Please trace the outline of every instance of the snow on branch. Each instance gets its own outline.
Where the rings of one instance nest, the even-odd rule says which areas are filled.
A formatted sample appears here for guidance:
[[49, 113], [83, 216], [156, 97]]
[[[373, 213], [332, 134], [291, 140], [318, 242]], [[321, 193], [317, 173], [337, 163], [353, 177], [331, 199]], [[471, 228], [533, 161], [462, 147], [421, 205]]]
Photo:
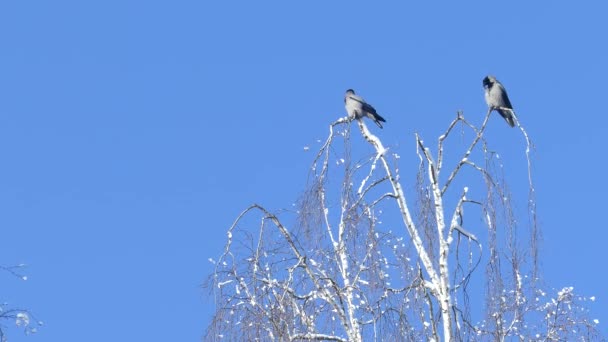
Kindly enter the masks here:
[[[460, 111], [437, 140], [437, 153], [433, 154], [420, 135], [415, 135], [418, 174], [414, 184], [402, 183], [398, 168], [399, 158], [387, 159], [389, 149], [366, 126], [364, 119], [341, 118], [330, 124], [328, 135], [313, 160], [306, 189], [294, 210], [282, 211], [280, 217], [257, 203], [242, 211], [227, 231], [227, 241], [207, 287], [213, 291], [217, 309], [204, 340], [349, 341], [414, 340], [563, 340], [566, 328], [594, 336], [597, 323], [573, 314], [577, 302], [571, 290], [562, 290], [553, 301], [538, 300], [537, 270], [531, 277], [525, 256], [532, 253], [536, 265], [538, 236], [530, 154], [533, 144], [518, 119], [518, 126], [525, 137], [530, 193], [528, 209], [532, 212], [531, 249], [523, 253], [510, 195], [501, 162], [490, 149], [486, 129], [491, 113], [489, 109], [479, 127], [470, 123]], [[484, 320], [473, 323], [468, 290], [482, 261], [486, 261], [486, 273], [480, 286], [485, 286]], [[373, 152], [360, 158], [352, 156], [351, 125], [354, 121]], [[454, 159], [447, 155], [454, 129], [460, 125], [467, 140]], [[416, 197], [411, 208], [405, 190], [414, 188]], [[459, 186], [461, 181], [467, 181], [460, 193], [446, 190]], [[446, 160], [457, 160], [452, 169], [444, 170]], [[294, 223], [284, 224], [290, 215], [295, 216]]]

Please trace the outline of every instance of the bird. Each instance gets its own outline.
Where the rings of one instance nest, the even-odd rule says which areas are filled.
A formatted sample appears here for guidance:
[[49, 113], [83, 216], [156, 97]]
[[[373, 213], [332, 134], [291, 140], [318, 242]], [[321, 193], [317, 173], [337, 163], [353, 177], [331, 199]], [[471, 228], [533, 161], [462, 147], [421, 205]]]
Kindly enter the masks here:
[[506, 120], [510, 127], [515, 127], [514, 112], [506, 91], [502, 84], [492, 75], [488, 75], [483, 80], [483, 86], [485, 90], [485, 100], [490, 110], [495, 110]]
[[356, 92], [352, 89], [348, 89], [345, 94], [344, 103], [345, 101], [345, 107], [349, 117], [359, 119], [365, 117], [372, 119], [380, 128], [383, 128], [381, 122], [386, 122], [386, 120], [376, 112], [376, 109], [369, 104], [365, 102], [365, 100], [359, 96], [354, 93]]

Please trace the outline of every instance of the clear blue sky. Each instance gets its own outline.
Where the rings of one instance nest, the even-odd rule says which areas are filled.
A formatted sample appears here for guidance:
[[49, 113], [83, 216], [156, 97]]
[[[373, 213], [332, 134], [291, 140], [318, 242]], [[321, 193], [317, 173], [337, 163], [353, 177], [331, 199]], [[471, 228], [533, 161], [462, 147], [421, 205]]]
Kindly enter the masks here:
[[[554, 287], [573, 286], [578, 293], [598, 298], [592, 309], [604, 334], [608, 325], [608, 281], [604, 275], [607, 232], [605, 221], [606, 116], [608, 5], [604, 2], [504, 2], [480, 1], [456, 4], [338, 2], [92, 1], [54, 1], [50, 2], [2, 1], [0, 10], [0, 265], [28, 263], [26, 283], [1, 273], [0, 301], [31, 309], [46, 324], [37, 335], [26, 337], [11, 328], [12, 341], [192, 341], [200, 338], [214, 308], [199, 286], [212, 269], [207, 259], [219, 256], [227, 228], [240, 210], [255, 201], [273, 209], [289, 208], [302, 190], [313, 154], [302, 150], [326, 135], [328, 123], [345, 114], [342, 101], [345, 89], [354, 88], [388, 120], [380, 136], [387, 145], [400, 150], [402, 168], [415, 167], [413, 133], [417, 131], [433, 142], [459, 109], [471, 118], [485, 114], [481, 79], [490, 72], [505, 84], [520, 119], [536, 143], [535, 174], [540, 222], [544, 233], [542, 256], [547, 283]], [[525, 192], [522, 136], [496, 116], [488, 129], [513, 174], [512, 192]]]

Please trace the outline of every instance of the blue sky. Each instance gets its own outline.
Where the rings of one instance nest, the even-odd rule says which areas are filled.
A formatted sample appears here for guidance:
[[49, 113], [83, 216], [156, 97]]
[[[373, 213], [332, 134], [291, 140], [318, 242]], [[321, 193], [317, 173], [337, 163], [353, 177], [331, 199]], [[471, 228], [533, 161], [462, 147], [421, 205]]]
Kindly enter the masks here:
[[[608, 321], [608, 280], [602, 276], [605, 243], [608, 233], [603, 220], [607, 186], [603, 179], [605, 156], [607, 45], [606, 2], [474, 2], [455, 4], [333, 2], [61, 1], [49, 2], [4, 1], [0, 5], [0, 224], [2, 231], [0, 265], [28, 264], [26, 283], [3, 273], [0, 301], [30, 309], [46, 324], [36, 336], [24, 337], [15, 329], [10, 330], [12, 341], [199, 340], [214, 308], [199, 286], [212, 269], [207, 259], [221, 253], [227, 228], [242, 209], [254, 201], [272, 209], [288, 208], [303, 190], [313, 154], [302, 149], [325, 137], [328, 123], [345, 114], [342, 99], [345, 89], [354, 88], [388, 120], [380, 135], [386, 145], [400, 151], [402, 168], [417, 165], [412, 133], [419, 132], [433, 142], [459, 109], [470, 119], [485, 114], [481, 78], [492, 72], [506, 86], [519, 118], [536, 144], [534, 168], [539, 214], [544, 237], [541, 254], [546, 282], [556, 288], [573, 285], [578, 293], [598, 298], [591, 309], [606, 334]], [[526, 192], [522, 137], [496, 117], [487, 129], [513, 176], [512, 192]]]

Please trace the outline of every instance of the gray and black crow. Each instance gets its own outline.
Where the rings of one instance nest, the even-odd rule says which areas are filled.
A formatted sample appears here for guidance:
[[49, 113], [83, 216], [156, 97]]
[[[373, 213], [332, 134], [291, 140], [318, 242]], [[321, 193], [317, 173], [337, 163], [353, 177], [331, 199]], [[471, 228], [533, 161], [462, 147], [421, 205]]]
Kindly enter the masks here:
[[491, 110], [496, 110], [507, 122], [513, 128], [515, 124], [514, 117], [514, 112], [506, 91], [502, 84], [493, 76], [489, 75], [483, 79], [483, 86], [485, 90], [485, 101]]
[[367, 117], [371, 119], [381, 128], [383, 128], [381, 122], [386, 122], [386, 120], [376, 112], [375, 108], [370, 105], [371, 104], [366, 103], [364, 99], [359, 96], [355, 94], [354, 90], [348, 89], [345, 94], [345, 107], [349, 117], [358, 119], [363, 117]]

